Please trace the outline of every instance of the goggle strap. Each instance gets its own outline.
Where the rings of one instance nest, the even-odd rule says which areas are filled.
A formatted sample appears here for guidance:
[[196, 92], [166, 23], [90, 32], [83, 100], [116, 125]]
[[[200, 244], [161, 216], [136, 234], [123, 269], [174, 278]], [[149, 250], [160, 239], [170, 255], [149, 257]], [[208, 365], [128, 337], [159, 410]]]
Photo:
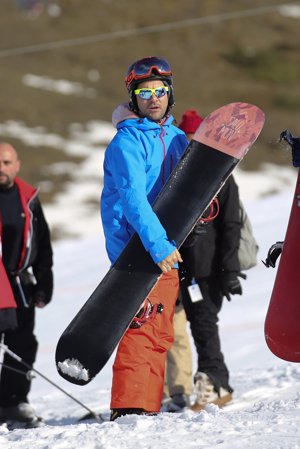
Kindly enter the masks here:
[[135, 69], [132, 69], [131, 71], [125, 79], [126, 86], [128, 87], [133, 80], [137, 80], [142, 79], [149, 77], [154, 69], [158, 72], [159, 75], [166, 76], [172, 76], [172, 72], [171, 70], [169, 71], [162, 70], [162, 69], [155, 65], [154, 65], [149, 68], [148, 72], [143, 73], [145, 74], [139, 74], [141, 75], [136, 74]]

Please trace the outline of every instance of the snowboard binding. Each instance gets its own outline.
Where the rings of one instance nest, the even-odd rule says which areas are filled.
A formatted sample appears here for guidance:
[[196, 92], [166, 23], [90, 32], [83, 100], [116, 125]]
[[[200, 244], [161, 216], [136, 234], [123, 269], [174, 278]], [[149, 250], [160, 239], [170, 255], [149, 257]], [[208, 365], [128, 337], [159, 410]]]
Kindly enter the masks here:
[[280, 143], [283, 139], [284, 140], [291, 146], [292, 152], [292, 158], [293, 166], [296, 167], [300, 167], [300, 138], [292, 136], [291, 132], [288, 130], [284, 130], [280, 135], [279, 141]]
[[282, 241], [278, 241], [280, 242], [277, 242], [271, 246], [268, 252], [267, 257], [265, 261], [262, 261], [264, 265], [268, 268], [270, 267], [275, 268], [277, 259], [281, 255], [283, 247], [284, 242]]
[[153, 305], [149, 299], [147, 297], [144, 304], [137, 314], [133, 319], [129, 327], [132, 329], [136, 329], [141, 327], [144, 324], [151, 321], [155, 318], [156, 314], [161, 314], [163, 311], [163, 304], [160, 303], [158, 304]]

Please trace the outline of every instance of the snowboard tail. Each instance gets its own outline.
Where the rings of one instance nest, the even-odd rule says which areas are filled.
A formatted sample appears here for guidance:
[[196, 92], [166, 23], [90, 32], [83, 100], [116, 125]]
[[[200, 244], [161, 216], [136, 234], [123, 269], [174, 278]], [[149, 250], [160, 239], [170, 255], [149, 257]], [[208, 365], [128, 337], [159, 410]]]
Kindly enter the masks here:
[[[201, 124], [196, 133], [154, 204], [153, 209], [167, 232], [168, 238], [175, 241], [178, 248], [180, 247], [199, 219], [239, 162], [244, 156], [259, 134], [264, 122], [264, 113], [255, 106], [244, 103], [232, 103], [210, 114]], [[156, 284], [162, 272], [145, 250], [137, 234], [134, 234], [116, 262], [63, 333], [56, 348], [56, 363], [59, 374], [70, 382], [81, 385], [88, 383], [105, 365], [143, 302]]]

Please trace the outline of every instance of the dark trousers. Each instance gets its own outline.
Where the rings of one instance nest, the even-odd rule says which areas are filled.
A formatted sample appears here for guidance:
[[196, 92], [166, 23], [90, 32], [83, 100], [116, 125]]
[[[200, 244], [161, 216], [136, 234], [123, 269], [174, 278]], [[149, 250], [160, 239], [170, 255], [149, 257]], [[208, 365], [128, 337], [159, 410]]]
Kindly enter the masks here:
[[198, 356], [198, 371], [206, 373], [212, 381], [217, 391], [222, 387], [231, 391], [229, 384], [229, 374], [221, 349], [218, 324], [218, 315], [221, 309], [223, 300], [220, 287], [219, 280], [215, 278], [203, 280], [197, 280], [202, 294], [202, 300], [193, 303], [190, 298], [187, 288], [191, 283], [191, 279], [185, 278], [181, 283], [181, 292], [183, 305], [186, 312], [187, 318], [190, 323], [191, 330]]
[[[38, 344], [33, 332], [35, 321], [35, 310], [34, 306], [29, 308], [18, 308], [17, 313], [18, 327], [14, 330], [6, 332], [4, 342], [10, 350], [17, 354], [20, 357], [28, 364], [32, 366], [35, 360], [37, 351]], [[27, 396], [30, 390], [31, 384], [31, 380], [24, 375], [3, 367], [2, 368], [0, 383], [0, 406], [4, 406], [15, 405], [21, 402], [28, 402]], [[4, 359], [4, 363], [12, 367], [25, 373], [28, 371], [25, 367], [10, 356], [6, 354]]]

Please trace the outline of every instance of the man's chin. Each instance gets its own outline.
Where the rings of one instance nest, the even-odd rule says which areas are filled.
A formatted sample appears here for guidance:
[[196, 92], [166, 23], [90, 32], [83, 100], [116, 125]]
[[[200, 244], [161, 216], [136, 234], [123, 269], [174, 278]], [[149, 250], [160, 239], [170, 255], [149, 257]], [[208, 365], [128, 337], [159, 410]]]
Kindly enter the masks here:
[[148, 118], [153, 121], [159, 121], [165, 116], [160, 112], [162, 111], [157, 112], [158, 111], [154, 112], [149, 112], [147, 115]]
[[6, 181], [0, 179], [0, 189], [3, 190], [7, 189], [9, 186], [6, 179]]

